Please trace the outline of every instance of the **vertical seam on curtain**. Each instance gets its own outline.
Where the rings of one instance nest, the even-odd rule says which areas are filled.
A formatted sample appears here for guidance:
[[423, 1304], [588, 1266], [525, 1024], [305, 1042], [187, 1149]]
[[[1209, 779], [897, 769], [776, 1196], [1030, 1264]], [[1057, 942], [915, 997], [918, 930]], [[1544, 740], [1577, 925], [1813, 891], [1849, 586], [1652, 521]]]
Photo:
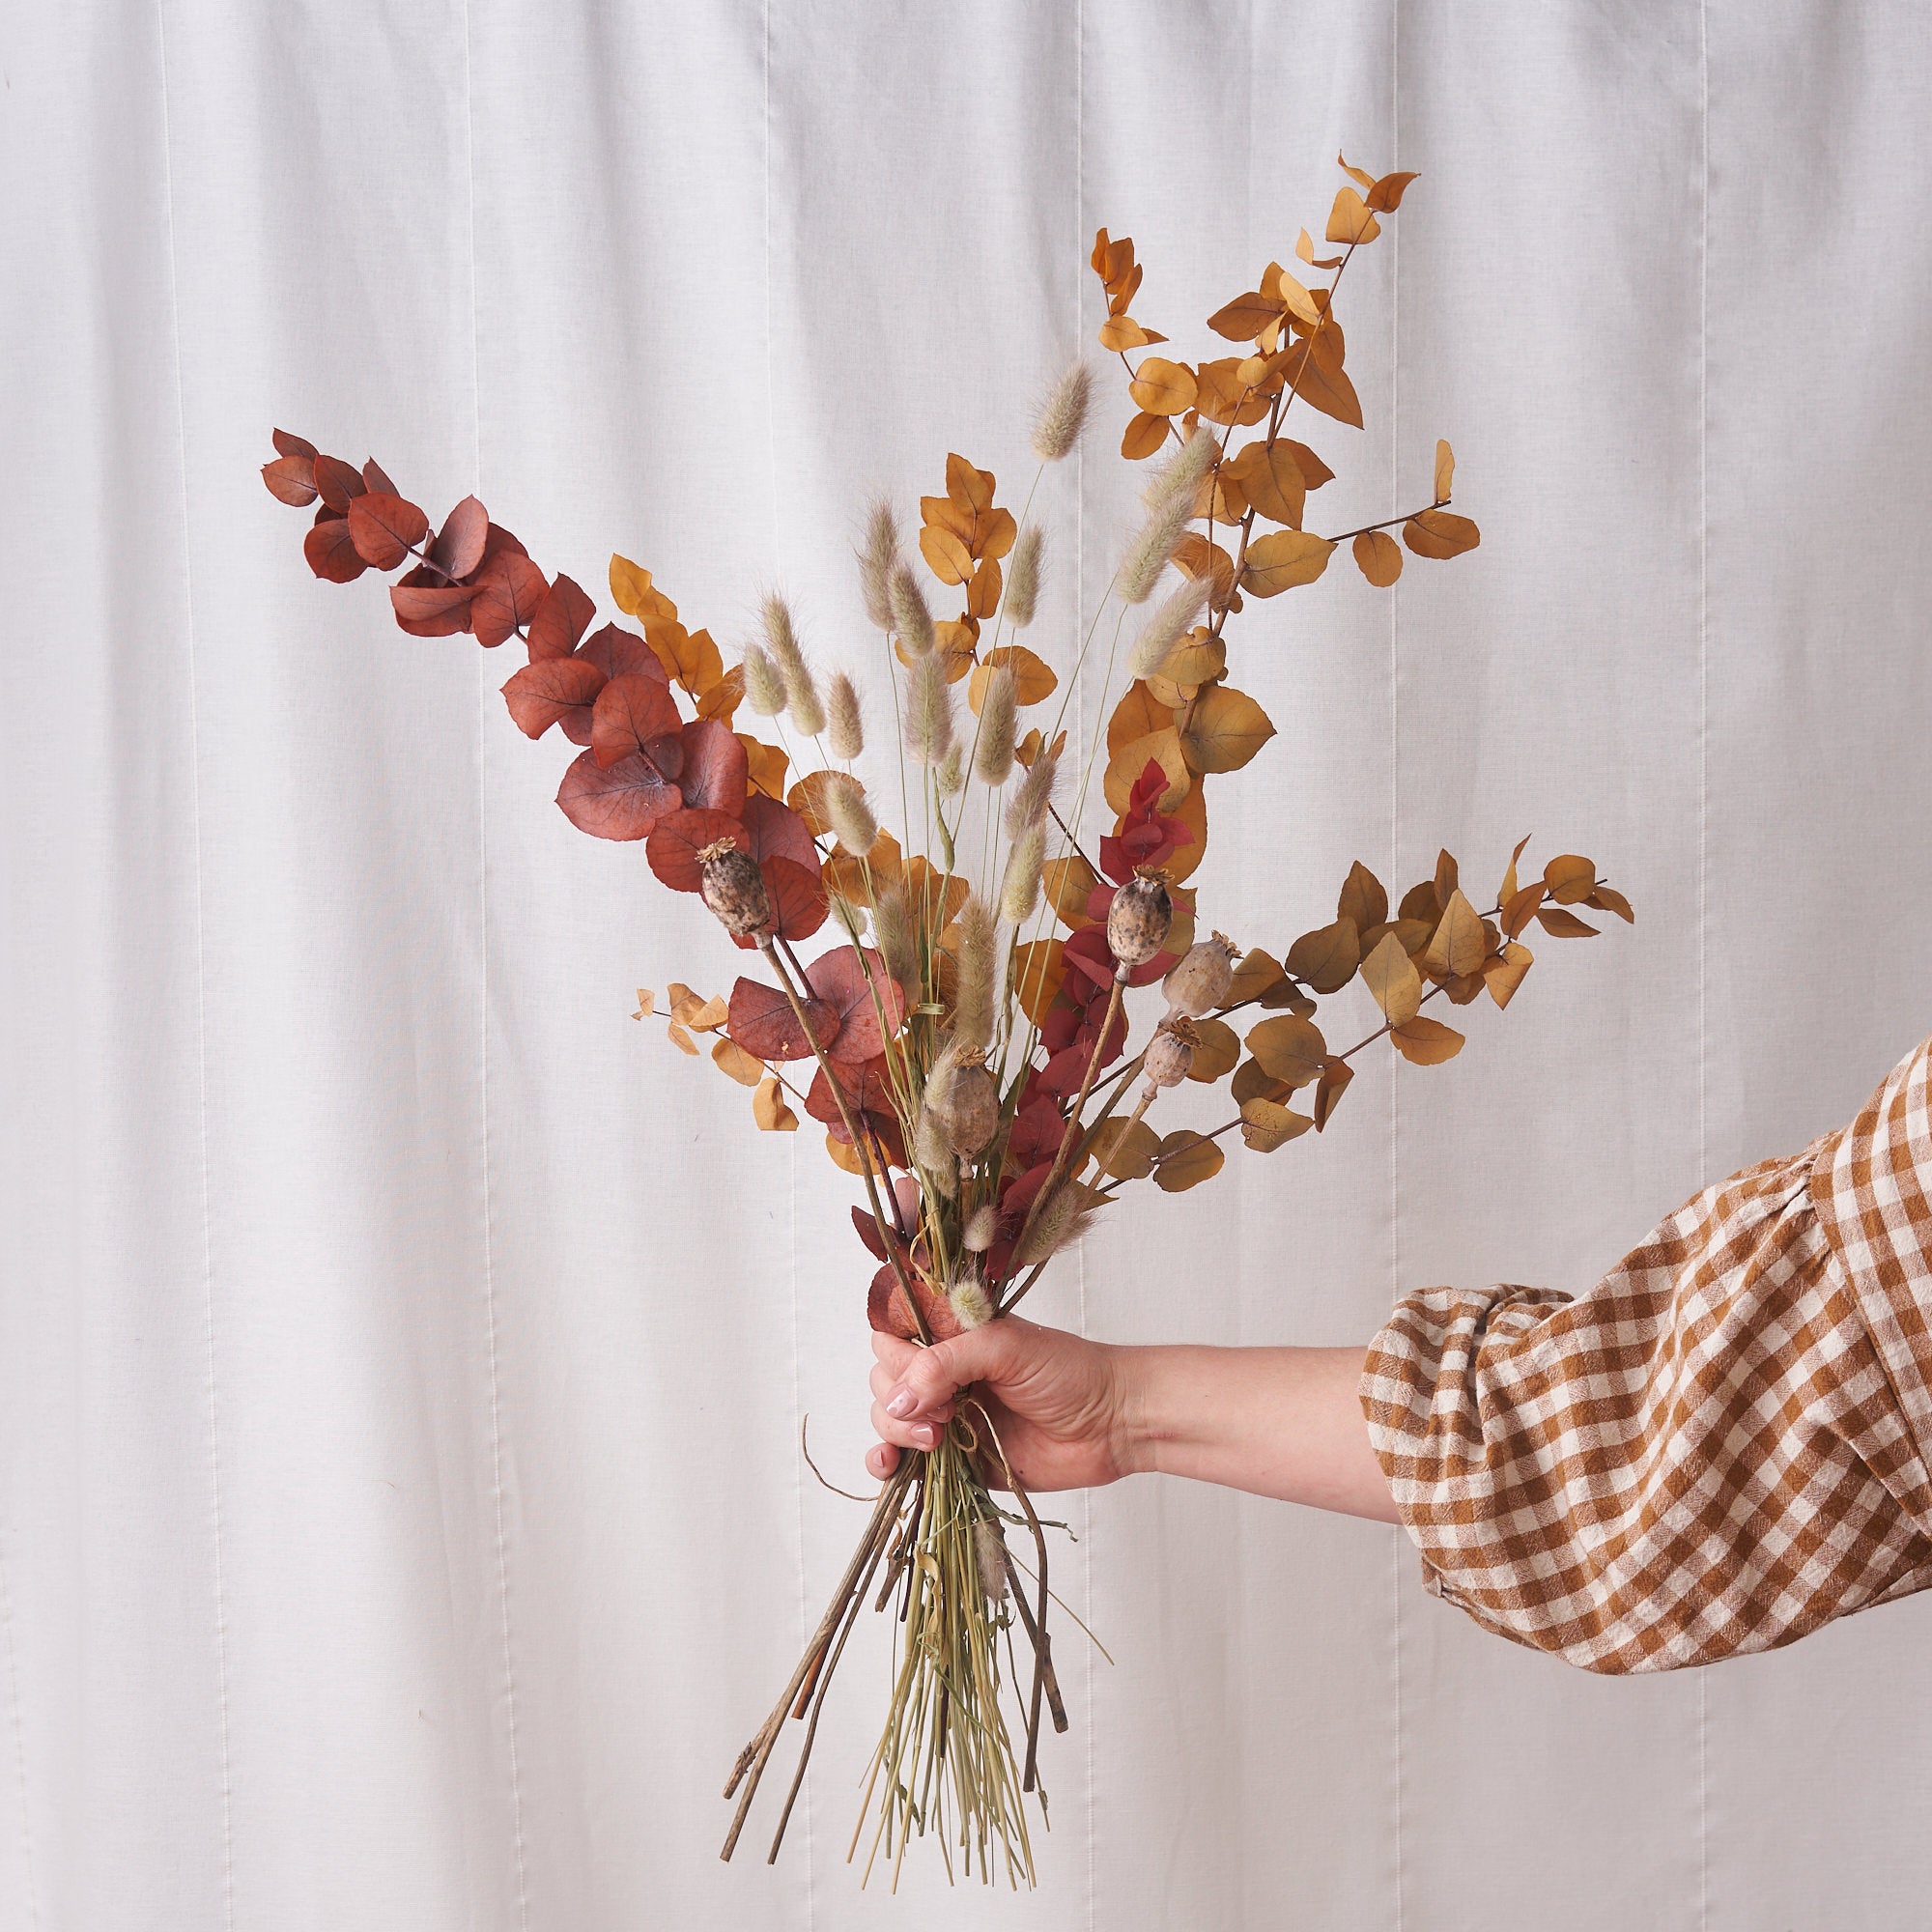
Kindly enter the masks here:
[[[480, 693], [476, 708], [479, 998], [478, 1014], [478, 1090], [481, 1142], [481, 1202], [496, 1551], [500, 1616], [506, 1736], [519, 1925], [526, 1932], [529, 1922], [529, 1889], [518, 1732], [518, 1710], [506, 1519], [497, 1285], [495, 1281], [492, 1141], [489, 1042], [490, 1011], [487, 765], [484, 709]], [[473, 116], [473, 52], [469, 0], [463, 0], [464, 91], [469, 303], [471, 312], [472, 471], [479, 496], [482, 489], [481, 384]]]
[[27, 1757], [14, 1636], [13, 1603], [6, 1563], [0, 1560], [0, 1635], [4, 1635], [9, 1700], [14, 1734], [20, 1803], [21, 1848], [30, 1924], [37, 1929], [41, 1924], [35, 1873], [31, 1809], [28, 1793]]
[[[1395, 1932], [1403, 1932], [1405, 1922], [1404, 1821], [1404, 1695], [1402, 1644], [1403, 1559], [1406, 1539], [1399, 1524], [1391, 1532], [1394, 1799], [1393, 1863]], [[1389, 591], [1390, 866], [1393, 879], [1399, 845], [1399, 645], [1398, 602], [1400, 589], [1397, 583]], [[1390, 436], [1392, 498], [1399, 488], [1399, 223], [1389, 228], [1390, 265]], [[1398, 1187], [1399, 1113], [1396, 1081], [1389, 1079], [1391, 1304], [1401, 1296], [1400, 1216]], [[1400, 0], [1390, 0], [1390, 170], [1399, 167], [1400, 84]]]
[[[1082, 342], [1084, 280], [1080, 272], [1085, 238], [1084, 132], [1084, 0], [1076, 0], [1074, 17], [1076, 100], [1074, 134], [1074, 341]], [[1085, 1648], [1087, 1865], [1086, 1884], [1087, 1926], [1093, 1932], [1096, 1922], [1096, 1752], [1094, 1698], [1096, 1676], [1092, 1646]], [[1085, 437], [1075, 442], [1075, 500], [1074, 635], [1080, 635], [1080, 614], [1084, 582]], [[1082, 1580], [1091, 1617], [1094, 1613], [1094, 1568], [1093, 1499], [1090, 1492], [1084, 1498], [1083, 1514], [1086, 1532]], [[1078, 1247], [1080, 1294], [1079, 1332], [1087, 1333], [1086, 1244]]]
[[[1701, 1185], [1709, 1170], [1706, 1079], [1708, 1045], [1706, 1025], [1708, 867], [1708, 641], [1709, 627], [1708, 400], [1708, 272], [1710, 212], [1710, 137], [1708, 0], [1699, 0], [1700, 147], [1699, 310], [1698, 740], [1699, 837], [1698, 863], [1698, 1177]], [[1698, 1867], [1700, 1932], [1707, 1932], [1709, 1921], [1709, 1740], [1708, 1673], [1697, 1673]]]
[[184, 613], [188, 672], [190, 795], [193, 833], [198, 1103], [204, 1264], [204, 1319], [212, 1549], [214, 1592], [222, 1846], [223, 1923], [233, 1931], [235, 1882], [228, 1623], [224, 1569], [212, 1230], [212, 1187], [209, 1139], [206, 968], [197, 663], [178, 268], [178, 250], [172, 173], [172, 144], [164, 6], [156, 0], [156, 16], [161, 119], [162, 173], [166, 224], [183, 544]]
[[[773, 185], [772, 49], [772, 0], [763, 0], [761, 14], [761, 64], [763, 156], [764, 359], [767, 391], [768, 469], [772, 501], [771, 540], [775, 565], [778, 561], [782, 522], [777, 446]], [[789, 1136], [787, 1170], [789, 1292], [794, 1413], [803, 1413], [802, 1332], [798, 1261], [798, 1135]], [[801, 1644], [810, 1631], [804, 1472], [797, 1455], [793, 1457], [795, 1520], [798, 1533], [797, 1596]], [[803, 1792], [806, 1880], [805, 1900], [807, 1928], [815, 1926], [815, 1838], [812, 1795], [809, 1781]]]

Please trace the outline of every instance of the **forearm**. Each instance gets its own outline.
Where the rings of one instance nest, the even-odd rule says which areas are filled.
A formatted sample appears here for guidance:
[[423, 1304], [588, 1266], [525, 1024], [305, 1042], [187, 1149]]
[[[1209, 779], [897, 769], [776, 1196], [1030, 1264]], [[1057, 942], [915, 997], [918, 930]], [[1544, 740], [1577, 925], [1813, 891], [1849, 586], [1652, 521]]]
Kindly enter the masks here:
[[1398, 1520], [1386, 1479], [1373, 1451], [1357, 1391], [1366, 1351], [1360, 1349], [1269, 1348], [1239, 1349], [1160, 1346], [1122, 1349], [1123, 1464], [1128, 1470], [1164, 1472], [1227, 1486], [1276, 1498], [1388, 1521]]

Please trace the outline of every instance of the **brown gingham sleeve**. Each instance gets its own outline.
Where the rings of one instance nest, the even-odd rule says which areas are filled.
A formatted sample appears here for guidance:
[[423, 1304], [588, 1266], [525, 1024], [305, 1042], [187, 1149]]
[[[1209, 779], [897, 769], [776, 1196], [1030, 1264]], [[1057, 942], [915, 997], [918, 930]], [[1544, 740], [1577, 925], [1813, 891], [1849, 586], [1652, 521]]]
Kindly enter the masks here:
[[1619, 1674], [1699, 1664], [1788, 1643], [1834, 1618], [1932, 1585], [1932, 1040], [1903, 1060], [1853, 1122], [1793, 1156], [1747, 1169], [1692, 1199], [1582, 1296], [1517, 1287], [1422, 1290], [1404, 1298], [1370, 1349], [1360, 1390], [1371, 1435], [1403, 1520], [1421, 1551], [1427, 1586], [1491, 1630], [1591, 1670]]

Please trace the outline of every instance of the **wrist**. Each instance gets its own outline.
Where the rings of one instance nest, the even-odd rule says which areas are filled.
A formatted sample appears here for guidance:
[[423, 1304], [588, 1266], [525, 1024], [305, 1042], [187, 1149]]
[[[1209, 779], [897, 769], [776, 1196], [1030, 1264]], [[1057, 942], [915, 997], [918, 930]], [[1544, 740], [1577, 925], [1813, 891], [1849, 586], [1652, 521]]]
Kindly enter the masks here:
[[1173, 1420], [1161, 1399], [1161, 1359], [1172, 1351], [1155, 1346], [1116, 1345], [1110, 1348], [1111, 1367], [1115, 1386], [1113, 1460], [1121, 1476], [1161, 1471], [1163, 1447], [1172, 1435]]

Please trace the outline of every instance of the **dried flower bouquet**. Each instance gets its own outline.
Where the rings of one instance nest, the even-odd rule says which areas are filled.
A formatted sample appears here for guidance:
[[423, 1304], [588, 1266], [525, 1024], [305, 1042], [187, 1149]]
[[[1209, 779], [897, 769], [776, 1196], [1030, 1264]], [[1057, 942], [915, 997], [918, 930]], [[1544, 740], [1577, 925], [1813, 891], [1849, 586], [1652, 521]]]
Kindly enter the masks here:
[[[1046, 561], [1041, 526], [998, 504], [994, 475], [952, 454], [908, 556], [889, 504], [872, 511], [860, 558], [866, 611], [882, 636], [873, 703], [891, 704], [897, 781], [872, 793], [852, 771], [868, 738], [859, 685], [813, 668], [781, 597], [764, 600], [760, 635], [728, 668], [707, 631], [688, 629], [648, 571], [613, 555], [610, 590], [638, 628], [594, 623], [594, 601], [567, 576], [551, 577], [469, 497], [436, 530], [372, 461], [359, 471], [281, 431], [264, 479], [284, 503], [320, 506], [303, 546], [314, 574], [334, 582], [401, 569], [390, 599], [404, 632], [526, 643], [528, 660], [502, 688], [513, 720], [533, 739], [556, 726], [580, 748], [556, 797], [571, 823], [598, 838], [640, 841], [658, 881], [699, 897], [762, 969], [719, 997], [669, 987], [668, 1037], [748, 1086], [760, 1129], [822, 1122], [829, 1154], [864, 1190], [852, 1217], [872, 1259], [871, 1324], [925, 1344], [1009, 1313], [1097, 1213], [1137, 1181], [1179, 1193], [1218, 1173], [1230, 1134], [1267, 1153], [1330, 1120], [1362, 1052], [1382, 1038], [1413, 1065], [1449, 1060], [1464, 1037], [1422, 1009], [1439, 999], [1507, 1005], [1532, 962], [1521, 934], [1590, 935], [1581, 909], [1633, 916], [1585, 857], [1560, 855], [1525, 883], [1514, 852], [1492, 908], [1476, 909], [1448, 852], [1397, 904], [1360, 863], [1342, 885], [1334, 916], [1276, 954], [1197, 932], [1192, 875], [1207, 846], [1206, 783], [1249, 762], [1274, 731], [1260, 704], [1228, 682], [1227, 622], [1245, 605], [1319, 579], [1342, 542], [1371, 585], [1392, 584], [1405, 557], [1450, 558], [1478, 544], [1476, 525], [1449, 510], [1453, 459], [1441, 442], [1424, 502], [1380, 524], [1326, 537], [1303, 526], [1308, 499], [1334, 472], [1284, 430], [1293, 407], [1360, 427], [1333, 298], [1355, 250], [1373, 242], [1415, 177], [1373, 176], [1347, 165], [1325, 229], [1327, 256], [1302, 231], [1294, 254], [1319, 286], [1277, 263], [1207, 323], [1239, 352], [1191, 364], [1143, 353], [1165, 341], [1128, 312], [1143, 276], [1130, 241], [1099, 232], [1091, 260], [1108, 298], [1099, 342], [1125, 363], [1132, 404], [1121, 453], [1152, 468], [1143, 519], [1086, 634], [1041, 655], [1027, 645]], [[797, 1765], [769, 1846], [776, 1859], [833, 1677], [864, 1603], [895, 1610], [894, 1690], [852, 1847], [897, 1871], [912, 1837], [933, 1833], [952, 1871], [1033, 1882], [1028, 1798], [1045, 1809], [1037, 1764], [1043, 1715], [1067, 1727], [1052, 1659], [1046, 1534], [987, 1413], [969, 1394], [936, 1449], [901, 1460], [784, 1690], [733, 1767], [727, 1859], [788, 1721], [804, 1721]], [[1092, 411], [1092, 377], [1077, 364], [1050, 394], [1032, 435], [1039, 475], [1073, 450]], [[1063, 719], [1076, 673], [1093, 665], [1110, 696], [1134, 618], [1105, 741], [1068, 770]], [[1150, 1123], [1164, 1094], [1228, 1082], [1232, 1116], [1209, 1132]], [[1337, 1052], [1315, 1014], [1359, 978], [1380, 1022]], [[1128, 994], [1152, 987], [1137, 1051], [1129, 1055]], [[1105, 808], [1097, 841], [1081, 836], [1095, 778]], [[831, 924], [838, 942], [808, 961], [796, 950]], [[959, 595], [956, 615], [934, 614], [930, 581]]]

